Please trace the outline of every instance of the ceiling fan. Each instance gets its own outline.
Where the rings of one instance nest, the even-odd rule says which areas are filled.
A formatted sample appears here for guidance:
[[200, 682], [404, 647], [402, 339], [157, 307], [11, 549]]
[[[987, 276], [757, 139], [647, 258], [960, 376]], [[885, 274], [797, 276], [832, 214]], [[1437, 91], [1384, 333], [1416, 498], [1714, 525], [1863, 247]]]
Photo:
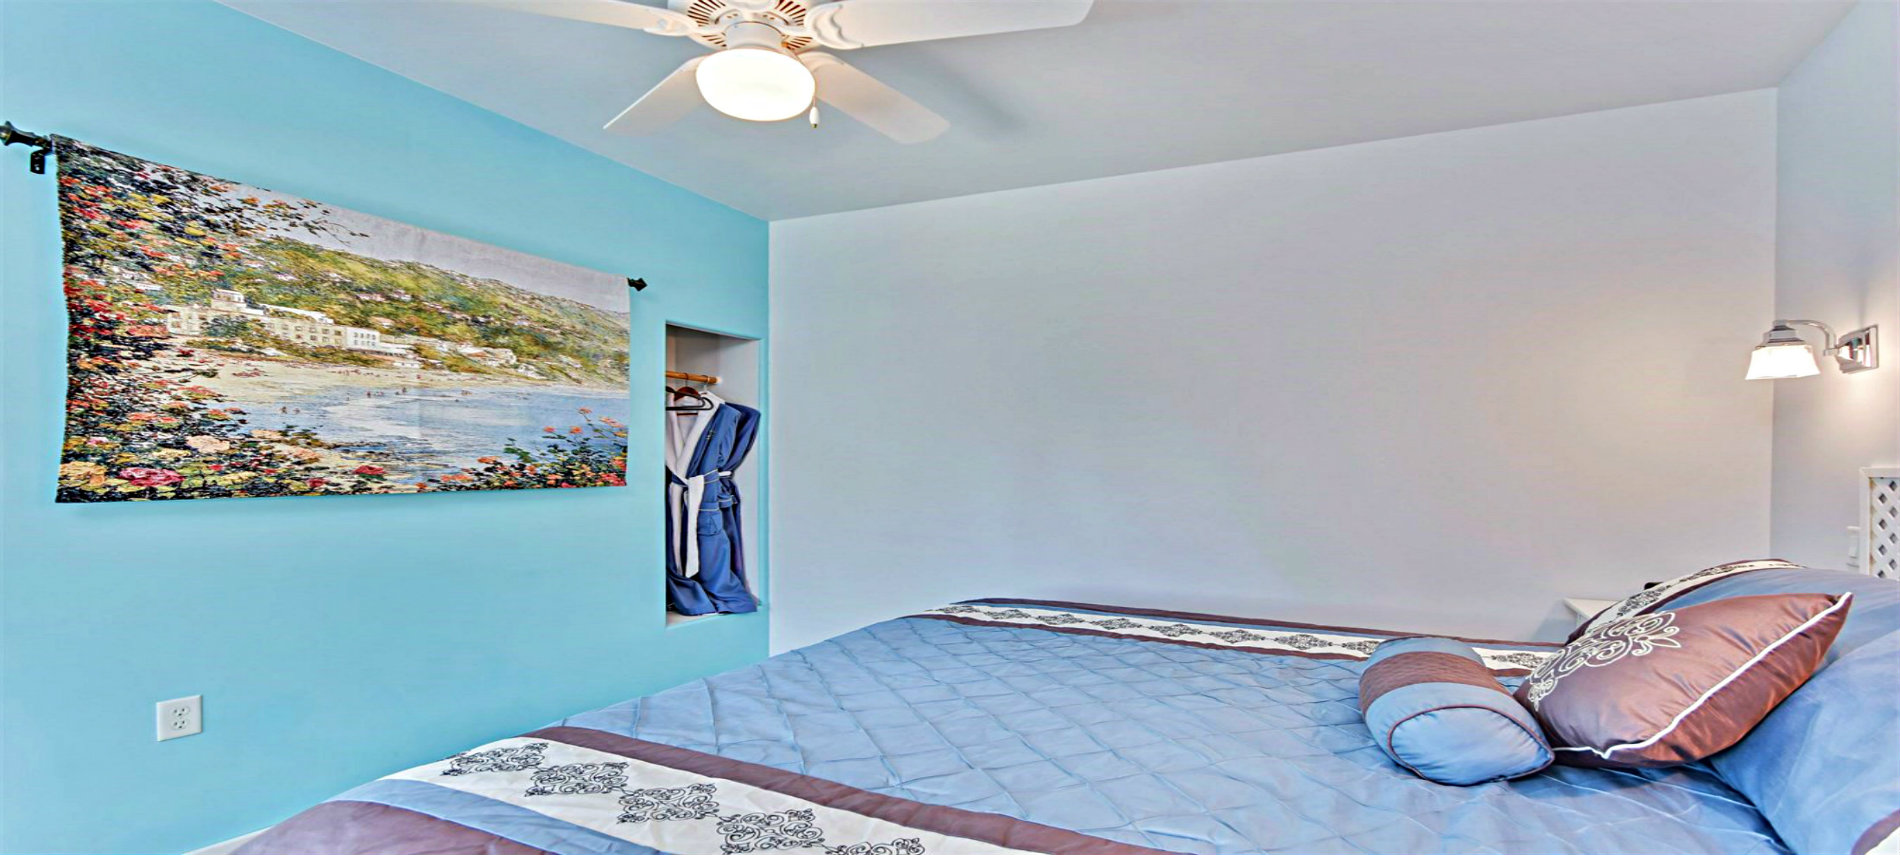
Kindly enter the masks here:
[[725, 115], [756, 122], [784, 121], [808, 113], [815, 127], [819, 100], [903, 144], [935, 138], [949, 127], [944, 118], [820, 48], [835, 50], [1067, 26], [1081, 22], [1094, 0], [668, 0], [666, 8], [625, 0], [473, 0], [479, 3], [543, 15], [629, 28], [664, 36], [688, 36], [717, 52], [689, 60], [605, 125], [606, 130], [633, 135], [650, 134], [686, 116], [703, 101]]

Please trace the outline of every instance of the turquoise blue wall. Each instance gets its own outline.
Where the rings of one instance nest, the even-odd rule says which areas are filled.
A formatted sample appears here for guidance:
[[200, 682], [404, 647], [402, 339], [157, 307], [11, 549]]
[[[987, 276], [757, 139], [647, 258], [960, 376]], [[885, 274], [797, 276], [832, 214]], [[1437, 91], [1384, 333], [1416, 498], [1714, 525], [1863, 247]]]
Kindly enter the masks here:
[[[0, 849], [11, 852], [186, 850], [252, 830], [365, 779], [584, 710], [756, 659], [766, 650], [764, 612], [665, 628], [661, 585], [660, 374], [666, 320], [762, 337], [766, 327], [767, 229], [764, 223], [208, 1], [0, 0], [0, 118], [169, 163], [589, 267], [643, 276], [655, 285], [633, 298], [635, 402], [630, 482], [654, 488], [56, 506], [50, 500], [61, 428], [63, 322], [52, 176], [29, 176], [20, 146], [0, 157], [0, 271], [0, 539], [1, 686]], [[206, 696], [204, 734], [155, 743], [153, 702], [196, 692]]]

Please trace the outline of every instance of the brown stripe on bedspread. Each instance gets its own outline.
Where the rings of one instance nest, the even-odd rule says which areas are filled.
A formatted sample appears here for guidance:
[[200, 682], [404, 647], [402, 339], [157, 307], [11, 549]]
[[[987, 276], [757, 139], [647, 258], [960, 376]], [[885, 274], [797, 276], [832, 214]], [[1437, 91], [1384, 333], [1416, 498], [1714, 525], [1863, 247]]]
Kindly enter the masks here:
[[402, 852], [433, 855], [552, 855], [545, 851], [460, 824], [397, 807], [358, 801], [330, 801], [317, 805], [273, 827], [239, 847], [231, 855], [397, 855]]
[[830, 781], [757, 764], [586, 728], [556, 726], [525, 734], [529, 738], [546, 739], [769, 790], [835, 809], [847, 811], [916, 829], [993, 844], [1014, 849], [1058, 855], [1171, 855], [1163, 851], [1122, 843], [1000, 815], [929, 804], [878, 794]]
[[1891, 836], [1900, 833], [1900, 811], [1896, 811], [1865, 830], [1854, 845], [1851, 851], [1852, 855], [1868, 855]]
[[958, 604], [1028, 605], [1062, 609], [1096, 611], [1134, 616], [1175, 620], [1208, 621], [1274, 628], [1290, 628], [1372, 634], [1391, 637], [1406, 637], [1421, 636], [1450, 638], [1470, 644], [1560, 648], [1565, 643], [1458, 637], [1429, 633], [1406, 632], [1384, 629], [1318, 624], [1223, 615], [1058, 601], [1012, 598], [980, 598], [962, 601]]

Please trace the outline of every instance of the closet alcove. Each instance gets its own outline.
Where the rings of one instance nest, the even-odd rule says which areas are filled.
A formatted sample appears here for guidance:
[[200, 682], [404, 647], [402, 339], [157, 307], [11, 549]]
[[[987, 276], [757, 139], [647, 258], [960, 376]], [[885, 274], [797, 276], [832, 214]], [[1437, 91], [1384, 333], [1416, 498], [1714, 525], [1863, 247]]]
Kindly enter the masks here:
[[[762, 341], [672, 324], [666, 326], [666, 371], [697, 376], [691, 380], [669, 376], [665, 383], [667, 387], [690, 386], [712, 392], [722, 401], [762, 410], [761, 391]], [[760, 612], [765, 611], [763, 569], [763, 486], [761, 476], [764, 433], [761, 427], [749, 453], [731, 472], [730, 481], [739, 496], [738, 510], [742, 536], [741, 554], [746, 580]], [[727, 616], [721, 613], [690, 615], [677, 613], [669, 600], [665, 621], [670, 628]], [[673, 433], [666, 431], [664, 441], [671, 442]], [[718, 378], [715, 384], [702, 378]], [[669, 421], [677, 416], [668, 411]]]

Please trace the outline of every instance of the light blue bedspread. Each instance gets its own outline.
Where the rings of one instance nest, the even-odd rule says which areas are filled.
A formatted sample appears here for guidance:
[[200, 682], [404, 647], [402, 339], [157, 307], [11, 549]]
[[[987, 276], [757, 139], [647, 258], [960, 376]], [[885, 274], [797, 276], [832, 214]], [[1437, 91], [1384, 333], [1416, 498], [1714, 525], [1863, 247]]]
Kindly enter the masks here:
[[1337, 852], [1746, 853], [1787, 851], [1758, 810], [1701, 766], [1633, 772], [1558, 767], [1519, 781], [1458, 788], [1432, 784], [1399, 769], [1376, 748], [1355, 706], [1360, 661], [913, 617], [880, 623], [746, 668], [568, 719], [563, 724], [614, 733], [835, 781], [887, 796], [999, 814], [1155, 849], [1199, 853]]

